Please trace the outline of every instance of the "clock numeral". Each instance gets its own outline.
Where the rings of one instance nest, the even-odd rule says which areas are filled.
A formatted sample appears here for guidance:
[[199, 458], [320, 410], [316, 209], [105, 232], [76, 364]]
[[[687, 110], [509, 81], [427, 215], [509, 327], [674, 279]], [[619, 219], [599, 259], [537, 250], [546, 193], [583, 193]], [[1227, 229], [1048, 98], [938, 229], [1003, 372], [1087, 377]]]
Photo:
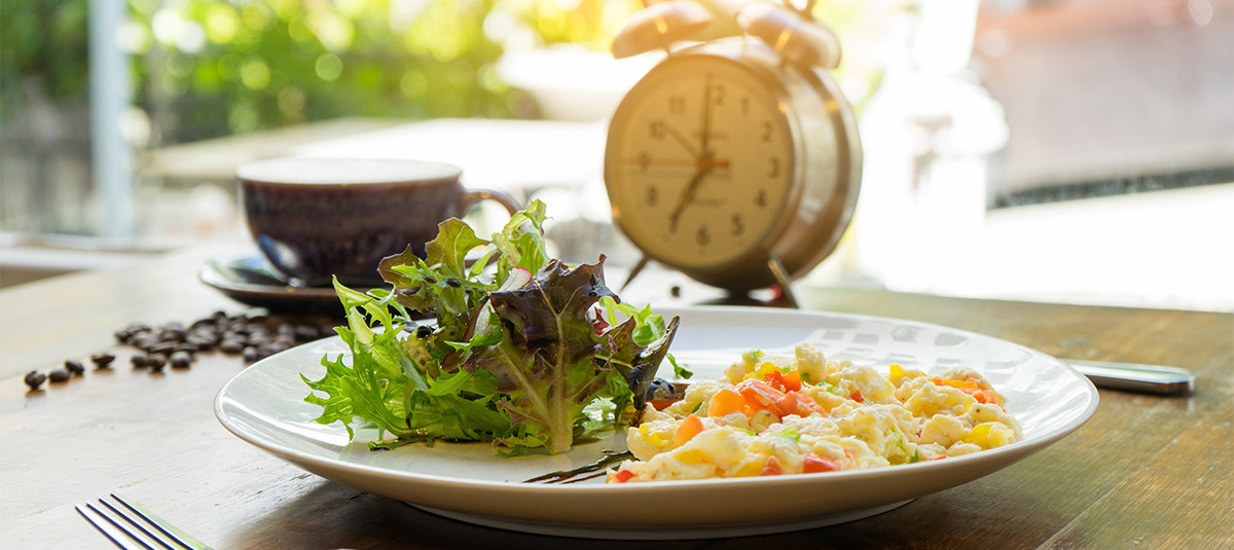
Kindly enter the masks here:
[[750, 109], [750, 96], [743, 96], [741, 99], [741, 111], [742, 115], [749, 115]]
[[767, 174], [767, 178], [768, 177], [774, 178], [779, 176], [781, 171], [781, 160], [777, 157], [769, 157], [769, 166]]
[[658, 191], [657, 187], [653, 186], [648, 186], [645, 197], [645, 204], [649, 206], [654, 206], [658, 204], [659, 200]]
[[670, 95], [668, 99], [669, 103], [669, 114], [684, 114], [686, 109], [686, 98], [682, 95]]
[[650, 167], [652, 161], [651, 157], [649, 153], [645, 151], [640, 151], [636, 158], [636, 163], [640, 172], [646, 172]]
[[649, 128], [651, 137], [657, 140], [663, 140], [667, 135], [667, 127], [665, 121], [661, 120], [656, 120], [651, 123]]
[[707, 246], [711, 240], [711, 235], [706, 225], [700, 226], [698, 230], [695, 235], [695, 239], [698, 245], [703, 246]]
[[774, 134], [773, 130], [774, 130], [772, 123], [769, 121], [762, 121], [762, 127], [761, 140], [764, 142], [770, 142]]
[[713, 85], [712, 93], [713, 105], [720, 106], [724, 104], [727, 92], [727, 88], [722, 84]]
[[764, 189], [760, 189], [757, 194], [755, 198], [755, 203], [758, 207], [764, 208], [768, 205], [767, 191]]
[[734, 236], [739, 236], [744, 233], [745, 229], [743, 220], [740, 214], [733, 214], [731, 218], [730, 229], [730, 234]]

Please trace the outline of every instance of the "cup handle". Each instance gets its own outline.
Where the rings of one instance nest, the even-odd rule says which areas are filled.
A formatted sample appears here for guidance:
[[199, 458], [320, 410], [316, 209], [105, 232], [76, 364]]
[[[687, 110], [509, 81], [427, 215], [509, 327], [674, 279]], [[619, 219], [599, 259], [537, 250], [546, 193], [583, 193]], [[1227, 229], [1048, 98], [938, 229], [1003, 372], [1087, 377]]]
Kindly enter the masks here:
[[461, 211], [466, 212], [475, 204], [482, 200], [492, 200], [497, 202], [507, 209], [508, 213], [512, 215], [516, 213], [522, 209], [518, 201], [507, 195], [498, 191], [483, 189], [477, 189], [473, 190], [465, 190], [461, 205]]

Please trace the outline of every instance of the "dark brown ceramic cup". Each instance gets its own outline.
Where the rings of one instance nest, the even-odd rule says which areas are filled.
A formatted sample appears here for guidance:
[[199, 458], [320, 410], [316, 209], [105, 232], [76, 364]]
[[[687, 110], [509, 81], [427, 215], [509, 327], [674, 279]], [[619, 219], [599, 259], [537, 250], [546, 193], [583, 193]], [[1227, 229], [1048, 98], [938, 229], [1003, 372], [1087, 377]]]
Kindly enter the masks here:
[[460, 183], [461, 169], [448, 164], [405, 160], [332, 159], [286, 158], [243, 164], [236, 172], [248, 228], [263, 256], [295, 286], [328, 285], [332, 276], [350, 284], [381, 283], [376, 267], [382, 258], [402, 252], [410, 244], [417, 255], [424, 257], [426, 243], [436, 236], [439, 222], [465, 214], [470, 206], [483, 199], [496, 200], [512, 213], [520, 209], [516, 201], [494, 191], [466, 190]]

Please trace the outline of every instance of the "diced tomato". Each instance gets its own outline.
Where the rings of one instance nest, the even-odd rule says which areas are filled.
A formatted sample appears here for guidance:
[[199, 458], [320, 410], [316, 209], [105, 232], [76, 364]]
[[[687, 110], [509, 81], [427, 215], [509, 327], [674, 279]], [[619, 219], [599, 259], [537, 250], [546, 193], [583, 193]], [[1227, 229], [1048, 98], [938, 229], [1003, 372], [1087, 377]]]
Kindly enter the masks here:
[[674, 447], [680, 447], [690, 440], [704, 429], [704, 427], [700, 419], [692, 413], [682, 421], [675, 434], [674, 441]]
[[841, 470], [838, 462], [834, 459], [822, 457], [813, 453], [809, 453], [803, 459], [803, 472], [807, 473], [828, 472]]
[[760, 474], [761, 476], [779, 475], [783, 473], [782, 468], [778, 460], [773, 456], [769, 457]]
[[721, 417], [735, 411], [742, 411], [745, 404], [745, 400], [738, 392], [731, 389], [726, 388], [719, 390], [711, 399], [707, 411], [707, 416], [712, 417]]
[[620, 470], [613, 476], [613, 481], [617, 483], [622, 483], [626, 482], [630, 479], [635, 475], [632, 471], [626, 470]]
[[804, 417], [816, 412], [822, 415], [827, 416], [827, 411], [810, 396], [795, 391], [789, 392], [786, 396], [786, 400], [792, 399], [791, 409], [794, 414]]
[[773, 369], [763, 376], [764, 381], [772, 388], [781, 391], [785, 389], [784, 379], [782, 373], [778, 370]]
[[849, 397], [850, 399], [857, 402], [862, 403], [864, 402], [864, 398], [859, 390], [854, 390]]
[[780, 403], [785, 399], [785, 394], [773, 388], [762, 381], [751, 379], [742, 382], [737, 386], [737, 390], [745, 400], [747, 406], [752, 410], [768, 410], [778, 416], [783, 416], [787, 412], [780, 407]]
[[800, 372], [794, 368], [782, 376], [782, 383], [785, 390], [792, 391], [799, 391], [802, 385]]

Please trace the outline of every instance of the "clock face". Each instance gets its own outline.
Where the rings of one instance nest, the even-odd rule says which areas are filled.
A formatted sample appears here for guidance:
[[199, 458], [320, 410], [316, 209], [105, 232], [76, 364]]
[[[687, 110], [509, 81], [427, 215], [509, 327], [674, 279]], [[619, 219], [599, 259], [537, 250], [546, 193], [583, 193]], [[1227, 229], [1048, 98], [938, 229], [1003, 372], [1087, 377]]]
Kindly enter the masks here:
[[615, 218], [627, 236], [646, 253], [659, 260], [683, 268], [707, 268], [733, 262], [761, 246], [782, 215], [791, 190], [795, 167], [793, 134], [776, 83], [763, 74], [727, 58], [705, 55], [672, 57], [651, 71], [625, 98], [612, 120], [605, 158], [605, 179]]

